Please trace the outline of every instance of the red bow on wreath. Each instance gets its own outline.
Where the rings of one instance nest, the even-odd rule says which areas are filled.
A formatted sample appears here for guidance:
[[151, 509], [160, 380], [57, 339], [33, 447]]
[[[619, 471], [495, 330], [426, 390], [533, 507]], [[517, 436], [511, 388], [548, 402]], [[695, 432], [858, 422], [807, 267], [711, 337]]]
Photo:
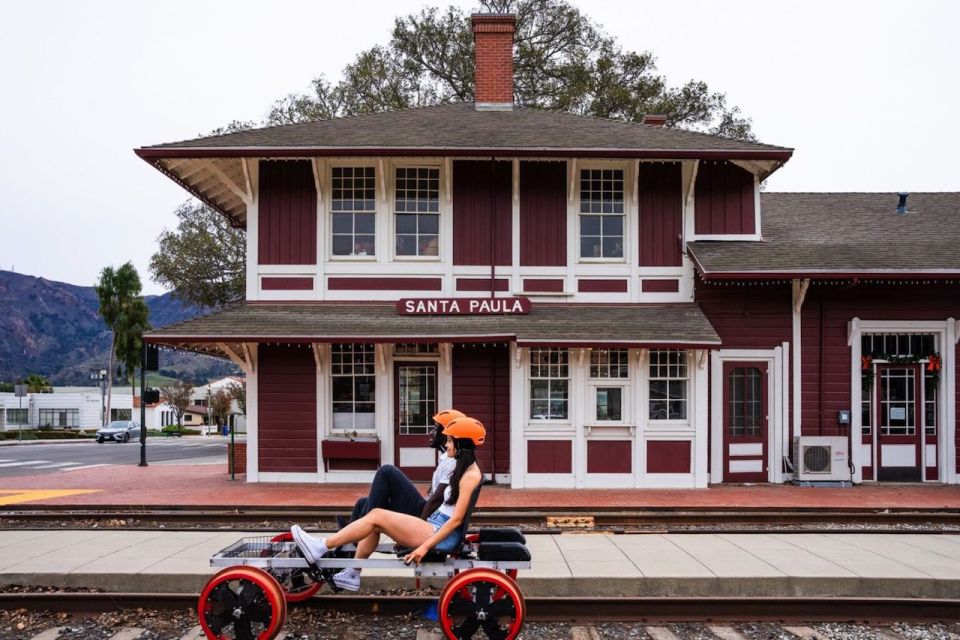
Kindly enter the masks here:
[[927, 365], [926, 370], [930, 372], [936, 372], [940, 371], [942, 365], [941, 358], [937, 355], [930, 355], [928, 361]]
[[872, 365], [873, 358], [871, 355], [861, 356], [861, 360], [862, 370], [865, 371], [870, 370]]

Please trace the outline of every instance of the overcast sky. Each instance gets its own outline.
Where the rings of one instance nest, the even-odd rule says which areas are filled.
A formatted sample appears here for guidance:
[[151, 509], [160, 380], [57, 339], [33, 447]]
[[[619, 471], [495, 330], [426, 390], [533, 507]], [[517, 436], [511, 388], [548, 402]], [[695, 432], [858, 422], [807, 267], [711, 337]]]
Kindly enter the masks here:
[[[176, 224], [171, 211], [189, 195], [133, 154], [133, 147], [193, 137], [233, 120], [263, 120], [272, 102], [287, 93], [306, 90], [312, 78], [322, 73], [334, 79], [358, 51], [388, 40], [393, 19], [431, 4], [416, 0], [383, 0], [342, 3], [307, 1], [50, 1], [4, 3], [0, 44], [0, 268], [82, 285], [93, 285], [102, 267], [133, 260], [144, 280], [146, 294], [163, 291], [148, 279], [147, 266], [161, 229]], [[653, 51], [671, 85], [696, 78], [723, 92], [751, 118], [760, 141], [796, 148], [795, 157], [769, 180], [769, 191], [960, 191], [956, 150], [960, 147], [956, 115], [960, 97], [960, 3], [949, 1], [679, 1], [573, 1], [628, 49]], [[472, 10], [475, 2], [440, 2]]]

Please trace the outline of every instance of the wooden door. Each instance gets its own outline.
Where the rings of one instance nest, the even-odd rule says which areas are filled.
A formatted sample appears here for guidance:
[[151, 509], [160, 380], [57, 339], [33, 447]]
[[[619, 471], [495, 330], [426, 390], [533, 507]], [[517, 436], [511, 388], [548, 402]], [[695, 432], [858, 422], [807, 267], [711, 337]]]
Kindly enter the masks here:
[[725, 362], [723, 366], [723, 424], [724, 482], [768, 482], [768, 438], [769, 422], [768, 399], [768, 364], [763, 361], [749, 362]]
[[883, 481], [921, 481], [921, 410], [920, 365], [914, 364], [878, 365], [877, 378], [877, 397], [876, 417], [878, 450], [877, 461], [878, 467], [877, 479]]

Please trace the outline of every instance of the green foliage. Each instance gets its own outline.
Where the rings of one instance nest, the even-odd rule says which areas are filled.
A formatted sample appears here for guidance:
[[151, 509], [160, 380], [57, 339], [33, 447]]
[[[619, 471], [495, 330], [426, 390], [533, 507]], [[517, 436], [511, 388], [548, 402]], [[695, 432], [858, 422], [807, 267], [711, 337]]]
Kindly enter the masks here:
[[233, 395], [230, 393], [221, 389], [212, 394], [209, 399], [209, 408], [211, 417], [215, 424], [220, 425], [228, 424], [229, 417], [231, 413]]
[[[693, 80], [674, 87], [657, 70], [655, 56], [650, 52], [626, 51], [594, 22], [566, 0], [480, 0], [481, 11], [517, 14], [514, 63], [515, 100], [518, 105], [638, 122], [649, 112], [667, 115], [667, 126], [679, 126], [742, 139], [753, 139], [750, 120], [742, 116], [738, 107], [728, 105], [725, 94], [711, 91], [705, 82]], [[313, 81], [311, 93], [289, 95], [275, 103], [268, 116], [268, 124], [282, 124], [474, 99], [473, 39], [470, 16], [456, 7], [431, 7], [395, 20], [390, 42], [363, 51], [345, 68], [341, 79], [333, 84], [321, 75]]]
[[65, 440], [74, 439], [93, 438], [94, 434], [89, 434], [83, 431], [63, 430], [47, 430], [41, 429], [35, 432], [35, 437], [32, 439], [49, 440]]
[[23, 429], [22, 431], [18, 430], [0, 432], [0, 440], [17, 440], [18, 438], [22, 440], [35, 440], [39, 439], [34, 429]]
[[52, 388], [49, 382], [44, 376], [37, 374], [30, 374], [22, 381], [27, 387], [28, 393], [47, 393], [52, 392]]
[[15, 392], [15, 387], [14, 383], [0, 382], [0, 393], [11, 393]]
[[188, 382], [177, 380], [160, 386], [161, 398], [170, 406], [173, 413], [175, 422], [179, 425], [182, 423], [185, 410], [190, 405], [193, 386]]
[[[139, 275], [131, 262], [127, 262], [116, 270], [112, 267], [105, 267], [95, 288], [99, 303], [98, 313], [112, 332], [109, 371], [113, 370], [114, 355], [123, 364], [128, 375], [132, 372], [139, 363], [143, 332], [150, 328], [149, 321], [149, 309], [146, 305], [141, 294], [142, 287]], [[112, 385], [112, 379], [108, 385], [108, 410], [110, 391]]]
[[175, 230], [164, 230], [158, 238], [159, 251], [152, 256], [149, 269], [154, 281], [173, 290], [175, 297], [193, 305], [214, 309], [243, 299], [245, 292], [245, 269], [246, 239], [244, 230], [232, 226], [224, 216], [203, 204], [189, 200], [177, 209], [178, 224]]

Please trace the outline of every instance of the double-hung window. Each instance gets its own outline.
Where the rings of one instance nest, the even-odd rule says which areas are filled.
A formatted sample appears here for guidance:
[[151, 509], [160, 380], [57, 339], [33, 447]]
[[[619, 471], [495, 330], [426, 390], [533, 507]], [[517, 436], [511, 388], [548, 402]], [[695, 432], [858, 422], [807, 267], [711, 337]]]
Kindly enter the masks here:
[[624, 233], [625, 219], [624, 196], [624, 171], [620, 169], [582, 169], [580, 173], [580, 258], [591, 259], [614, 259], [619, 260], [624, 258]]
[[567, 349], [559, 348], [530, 348], [530, 385], [531, 395], [530, 418], [540, 420], [566, 420], [569, 416], [569, 353]]
[[628, 349], [595, 349], [590, 352], [589, 386], [593, 400], [593, 419], [597, 424], [627, 422], [629, 382]]
[[395, 177], [395, 254], [399, 257], [435, 257], [439, 255], [439, 167], [397, 167]]
[[14, 425], [28, 425], [28, 409], [20, 408], [12, 408], [6, 410], [6, 418], [7, 424]]
[[333, 428], [351, 430], [375, 430], [375, 349], [373, 344], [348, 344], [332, 344], [331, 357]]
[[39, 409], [39, 426], [44, 427], [78, 427], [79, 423], [79, 409]]
[[332, 246], [332, 256], [374, 256], [376, 252], [376, 222], [375, 218], [376, 202], [375, 168], [363, 166], [332, 167], [331, 174]]
[[649, 378], [649, 420], [686, 420], [688, 415], [688, 375], [687, 352], [683, 350], [651, 350], [650, 355]]

